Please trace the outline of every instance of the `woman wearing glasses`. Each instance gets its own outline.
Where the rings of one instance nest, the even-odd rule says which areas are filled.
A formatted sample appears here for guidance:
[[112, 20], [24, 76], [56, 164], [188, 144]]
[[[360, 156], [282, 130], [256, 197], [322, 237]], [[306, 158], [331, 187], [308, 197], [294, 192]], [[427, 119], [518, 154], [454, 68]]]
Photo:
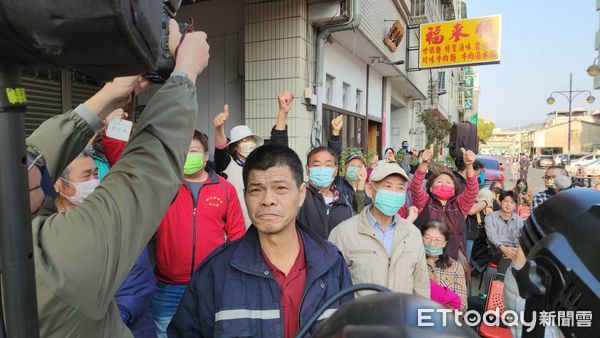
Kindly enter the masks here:
[[464, 311], [467, 309], [467, 292], [465, 274], [463, 266], [448, 256], [446, 248], [450, 234], [449, 228], [443, 221], [437, 220], [430, 220], [421, 228], [431, 283], [431, 299], [443, 305]]

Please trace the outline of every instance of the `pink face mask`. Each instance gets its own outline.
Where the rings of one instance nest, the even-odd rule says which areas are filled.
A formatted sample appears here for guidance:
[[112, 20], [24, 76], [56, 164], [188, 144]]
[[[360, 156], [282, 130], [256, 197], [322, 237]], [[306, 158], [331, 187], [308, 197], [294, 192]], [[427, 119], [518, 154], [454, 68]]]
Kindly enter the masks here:
[[454, 196], [455, 192], [455, 190], [453, 186], [445, 185], [446, 184], [443, 184], [433, 187], [433, 195], [436, 197], [441, 200], [448, 200]]

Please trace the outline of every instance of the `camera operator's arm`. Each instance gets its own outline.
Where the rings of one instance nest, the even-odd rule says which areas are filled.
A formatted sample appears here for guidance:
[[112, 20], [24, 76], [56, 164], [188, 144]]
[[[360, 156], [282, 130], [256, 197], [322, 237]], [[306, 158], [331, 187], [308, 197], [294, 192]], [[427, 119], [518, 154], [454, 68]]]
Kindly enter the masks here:
[[[197, 100], [194, 79], [206, 67], [208, 60], [208, 46], [204, 32], [188, 33], [179, 50], [174, 74], [150, 101], [121, 158], [94, 192], [80, 205], [68, 212], [51, 216], [42, 226], [34, 227], [37, 272], [56, 296], [75, 307], [91, 318], [100, 318], [106, 312], [118, 289], [140, 253], [153, 234], [182, 182], [183, 165], [197, 117]], [[171, 38], [179, 40], [178, 34], [170, 34]], [[176, 24], [171, 20], [171, 29]]]
[[44, 157], [48, 171], [54, 181], [64, 169], [84, 148], [96, 131], [103, 127], [103, 121], [109, 113], [121, 105], [125, 105], [131, 97], [131, 93], [136, 94], [148, 87], [148, 83], [140, 80], [136, 77], [115, 78], [115, 79], [107, 84], [91, 98], [73, 110], [61, 115], [56, 116], [46, 121], [39, 127], [26, 140], [28, 147], [37, 149]]

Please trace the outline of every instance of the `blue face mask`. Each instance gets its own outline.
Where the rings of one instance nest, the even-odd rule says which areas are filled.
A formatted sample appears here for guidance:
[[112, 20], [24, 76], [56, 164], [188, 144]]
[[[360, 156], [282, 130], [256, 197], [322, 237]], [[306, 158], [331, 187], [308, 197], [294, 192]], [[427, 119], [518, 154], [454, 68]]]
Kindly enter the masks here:
[[431, 245], [427, 244], [424, 243], [424, 247], [426, 255], [430, 257], [435, 257], [439, 256], [443, 254], [443, 248], [436, 247]]
[[406, 194], [404, 192], [400, 193], [382, 189], [376, 190], [375, 203], [375, 207], [381, 212], [387, 216], [391, 216], [395, 215], [398, 211], [405, 203], [405, 198]]
[[310, 167], [309, 170], [309, 179], [314, 186], [321, 189], [328, 188], [332, 183], [334, 179], [334, 173], [336, 169], [335, 167]]
[[407, 150], [408, 150], [409, 146], [407, 145], [402, 145], [402, 149]]
[[346, 171], [346, 178], [348, 182], [357, 182], [358, 180], [357, 173], [358, 175], [359, 169], [358, 167], [351, 166], [353, 167], [348, 167]]

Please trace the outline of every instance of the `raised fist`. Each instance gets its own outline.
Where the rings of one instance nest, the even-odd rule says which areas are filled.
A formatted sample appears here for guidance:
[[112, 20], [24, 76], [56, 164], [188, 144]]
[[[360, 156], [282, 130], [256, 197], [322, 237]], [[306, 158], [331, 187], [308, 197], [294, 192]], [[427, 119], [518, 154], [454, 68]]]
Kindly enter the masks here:
[[331, 121], [332, 133], [335, 136], [339, 136], [341, 130], [343, 126], [343, 119], [342, 115], [339, 115]]
[[426, 149], [421, 155], [421, 158], [424, 164], [428, 164], [432, 161], [434, 154], [434, 146], [432, 143], [429, 148], [430, 149]]
[[474, 152], [470, 150], [466, 150], [463, 148], [461, 148], [461, 150], [463, 154], [463, 160], [466, 166], [472, 166], [474, 163], [476, 159], [476, 156]]
[[287, 90], [278, 94], [279, 113], [285, 114], [287, 115], [288, 114], [291, 107], [294, 96], [291, 91]]

